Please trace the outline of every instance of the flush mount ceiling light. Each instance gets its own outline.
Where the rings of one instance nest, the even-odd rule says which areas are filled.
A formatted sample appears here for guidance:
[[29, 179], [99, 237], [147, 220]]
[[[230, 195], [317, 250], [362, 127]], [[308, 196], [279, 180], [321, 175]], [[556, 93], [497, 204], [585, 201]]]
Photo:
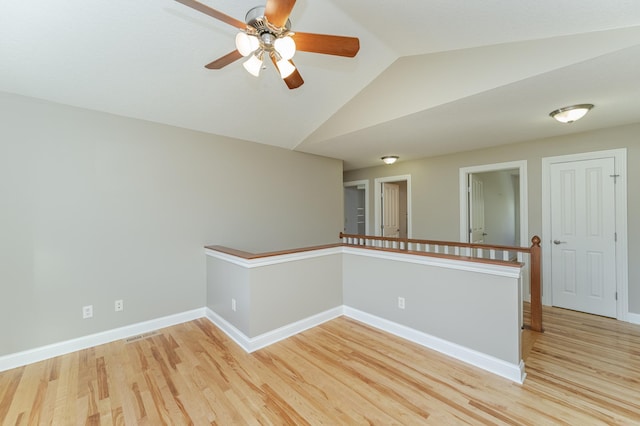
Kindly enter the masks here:
[[389, 165], [394, 163], [400, 158], [397, 156], [385, 156], [381, 157], [381, 159], [384, 163]]
[[593, 104], [579, 104], [577, 105], [569, 106], [552, 111], [549, 115], [556, 120], [562, 123], [571, 123], [580, 119], [586, 115], [594, 106]]

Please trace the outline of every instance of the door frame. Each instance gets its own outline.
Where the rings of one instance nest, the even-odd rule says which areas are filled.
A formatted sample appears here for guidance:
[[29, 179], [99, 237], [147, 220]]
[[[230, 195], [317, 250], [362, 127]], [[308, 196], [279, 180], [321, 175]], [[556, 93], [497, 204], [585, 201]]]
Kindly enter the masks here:
[[[365, 234], [368, 234], [369, 230], [370, 219], [369, 196], [369, 179], [361, 180], [343, 182], [343, 188], [350, 187], [356, 187], [362, 185], [364, 186], [365, 196]], [[344, 205], [343, 207], [343, 216], [344, 214]], [[344, 229], [344, 223], [343, 226]]]
[[614, 189], [615, 193], [616, 249], [616, 280], [617, 302], [617, 319], [627, 321], [628, 315], [628, 275], [627, 220], [627, 148], [607, 150], [542, 158], [542, 197], [541, 201], [542, 211], [542, 259], [543, 293], [542, 300], [544, 305], [552, 305], [551, 260], [551, 246], [552, 242], [551, 233], [551, 181], [550, 176], [552, 164], [613, 157], [615, 162], [615, 172], [618, 178]]
[[460, 168], [459, 173], [460, 215], [460, 242], [469, 242], [469, 225], [468, 178], [469, 174], [499, 171], [513, 169], [518, 169], [519, 173], [520, 235], [520, 246], [525, 247], [530, 247], [528, 228], [527, 162], [526, 159], [520, 161], [506, 162]]
[[375, 227], [373, 235], [378, 236], [382, 236], [381, 223], [382, 225], [381, 216], [382, 205], [381, 200], [382, 195], [381, 186], [382, 183], [389, 183], [393, 182], [406, 181], [407, 189], [407, 238], [412, 238], [412, 228], [411, 187], [411, 175], [402, 175], [398, 176], [392, 176], [379, 178], [375, 178], [374, 183], [374, 223]]

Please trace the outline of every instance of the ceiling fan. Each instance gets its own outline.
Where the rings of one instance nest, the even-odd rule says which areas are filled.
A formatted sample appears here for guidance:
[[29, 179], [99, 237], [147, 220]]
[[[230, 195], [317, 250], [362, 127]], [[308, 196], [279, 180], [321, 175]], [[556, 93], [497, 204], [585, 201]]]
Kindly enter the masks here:
[[354, 37], [297, 32], [291, 31], [289, 16], [297, 0], [267, 0], [266, 5], [252, 8], [246, 15], [244, 23], [195, 0], [176, 0], [176, 1], [235, 27], [241, 30], [236, 37], [236, 49], [206, 65], [207, 69], [220, 69], [243, 57], [250, 57], [243, 64], [246, 70], [257, 77], [262, 67], [265, 56], [269, 57], [290, 90], [300, 87], [304, 82], [292, 60], [296, 51], [301, 51], [349, 57], [354, 57], [359, 50], [359, 39]]

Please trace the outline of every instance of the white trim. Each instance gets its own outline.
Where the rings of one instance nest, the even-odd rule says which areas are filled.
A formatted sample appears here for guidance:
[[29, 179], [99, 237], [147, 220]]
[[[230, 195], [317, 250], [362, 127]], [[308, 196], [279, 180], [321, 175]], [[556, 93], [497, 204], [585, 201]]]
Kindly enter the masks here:
[[[258, 350], [343, 315], [357, 320], [371, 326], [450, 356], [454, 358], [519, 383], [523, 382], [526, 375], [523, 362], [516, 365], [405, 326], [346, 306], [339, 306], [284, 326], [252, 338], [248, 337], [227, 321], [207, 307], [143, 322], [29, 350], [0, 357], [0, 372], [47, 359], [167, 327], [205, 317], [248, 353]], [[640, 324], [640, 315], [632, 314], [637, 317]]]
[[522, 268], [518, 266], [501, 265], [444, 258], [383, 251], [372, 250], [368, 249], [353, 247], [343, 247], [343, 253], [375, 258], [439, 267], [449, 269], [481, 273], [489, 275], [500, 276], [512, 278], [521, 278]]
[[453, 259], [374, 250], [363, 248], [344, 246], [332, 247], [332, 248], [254, 259], [247, 259], [205, 248], [206, 255], [249, 269], [259, 267], [335, 254], [350, 254], [375, 258], [440, 267], [450, 269], [482, 273], [492, 275], [514, 278], [519, 278], [522, 273], [522, 268], [518, 266], [502, 265], [478, 262], [471, 262], [459, 259]]
[[194, 310], [167, 316], [118, 328], [40, 347], [7, 355], [0, 357], [0, 372], [73, 352], [108, 343], [118, 340], [179, 324], [203, 317], [205, 314], [204, 308], [200, 308]]
[[213, 257], [247, 268], [254, 268], [307, 259], [337, 254], [342, 254], [342, 247], [338, 246], [322, 249], [317, 249], [279, 255], [251, 259], [247, 259], [210, 249], [205, 249], [206, 255]]
[[[628, 309], [628, 282], [627, 211], [627, 148], [616, 149], [542, 158], [542, 236], [550, 236], [551, 230], [551, 206], [550, 169], [552, 164], [596, 159], [607, 158], [614, 158], [615, 166], [615, 172], [619, 177], [615, 186], [616, 230], [617, 235], [616, 250], [616, 269], [618, 298], [617, 303], [617, 320], [630, 321]], [[551, 237], [542, 238], [541, 246], [543, 255], [542, 264], [543, 288], [543, 304], [552, 306], [551, 259]]]
[[386, 332], [397, 336], [434, 350], [456, 359], [472, 365], [513, 381], [522, 384], [526, 376], [523, 360], [518, 364], [512, 364], [497, 358], [442, 339], [437, 337], [385, 319], [345, 306], [344, 309], [344, 315]]
[[210, 321], [224, 332], [241, 347], [247, 352], [250, 353], [280, 341], [343, 315], [343, 308], [340, 306], [284, 326], [252, 338], [247, 336], [219, 315], [209, 308], [205, 308], [206, 316]]
[[359, 180], [355, 181], [343, 182], [343, 188], [364, 185], [365, 195], [365, 233], [367, 236], [370, 231], [370, 208], [369, 203], [370, 205], [369, 194], [369, 180]]
[[373, 235], [377, 236], [381, 236], [381, 199], [382, 195], [381, 188], [381, 184], [402, 181], [406, 181], [407, 185], [407, 237], [412, 239], [412, 210], [411, 179], [411, 175], [401, 175], [399, 176], [392, 176], [379, 178], [375, 178], [374, 183], [374, 231]]
[[489, 172], [513, 169], [519, 169], [519, 176], [520, 220], [520, 246], [525, 247], [530, 246], [528, 230], [528, 205], [527, 160], [515, 161], [460, 168], [459, 173], [460, 222], [460, 242], [469, 242], [469, 235], [468, 231], [469, 227], [468, 218], [468, 174]]
[[628, 312], [627, 315], [627, 321], [631, 323], [640, 325], [640, 314], [632, 313]]

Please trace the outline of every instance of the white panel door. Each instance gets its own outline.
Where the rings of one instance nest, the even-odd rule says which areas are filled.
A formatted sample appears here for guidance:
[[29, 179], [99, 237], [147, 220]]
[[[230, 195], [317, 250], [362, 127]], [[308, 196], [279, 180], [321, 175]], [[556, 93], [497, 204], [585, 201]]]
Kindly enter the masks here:
[[399, 199], [400, 188], [399, 184], [389, 183], [382, 183], [383, 204], [383, 215], [382, 236], [399, 238], [400, 228]]
[[570, 309], [616, 318], [615, 203], [615, 158], [597, 159], [551, 164], [551, 236], [553, 243], [551, 257], [552, 293], [553, 305]]
[[476, 175], [470, 174], [469, 177], [469, 208], [470, 238], [470, 242], [475, 243], [483, 243], [486, 235], [485, 228], [485, 223], [484, 188], [483, 181], [479, 179]]

